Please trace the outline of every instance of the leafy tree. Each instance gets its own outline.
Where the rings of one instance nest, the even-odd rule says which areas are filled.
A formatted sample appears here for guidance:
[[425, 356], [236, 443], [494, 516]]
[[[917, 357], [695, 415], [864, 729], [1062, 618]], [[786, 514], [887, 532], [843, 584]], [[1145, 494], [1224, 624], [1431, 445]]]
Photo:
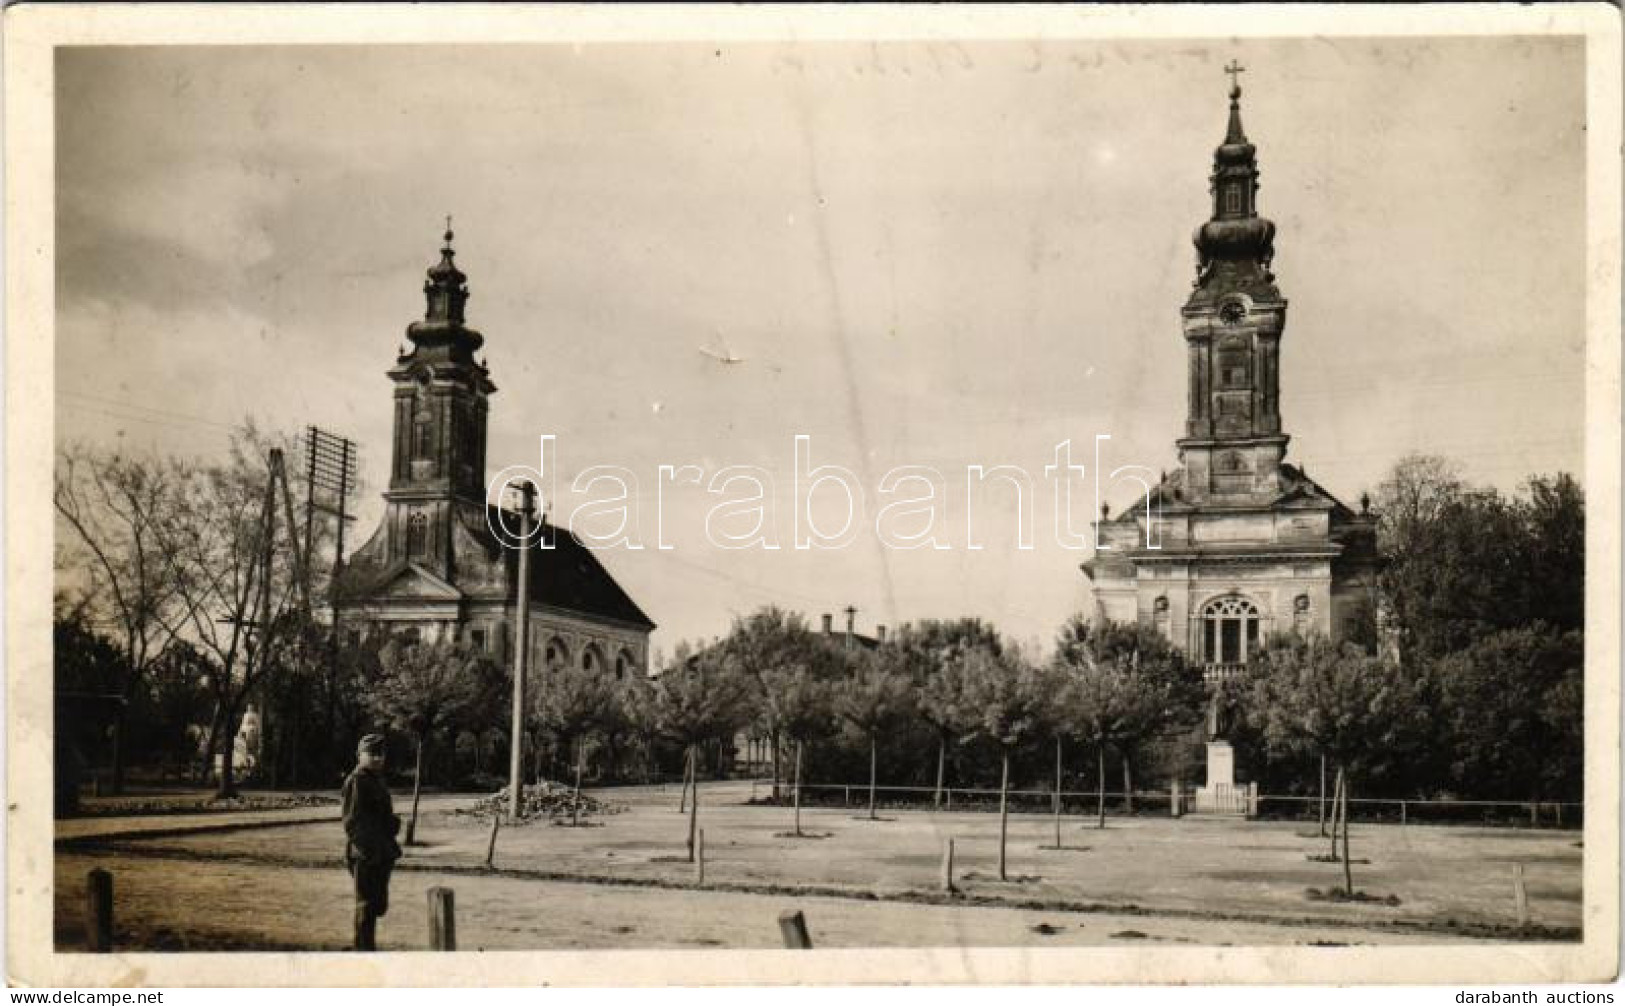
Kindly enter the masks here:
[[793, 806], [793, 833], [801, 838], [801, 793], [804, 746], [833, 732], [833, 699], [830, 684], [814, 675], [812, 669], [806, 665], [796, 665], [771, 671], [764, 679], [775, 708], [775, 716], [784, 734], [794, 744]]
[[[747, 681], [731, 658], [714, 647], [690, 656], [687, 647], [680, 647], [673, 661], [654, 681], [656, 717], [661, 732], [684, 747], [690, 764], [697, 766], [699, 748], [706, 741], [727, 735], [746, 718]], [[689, 861], [693, 860], [697, 826], [699, 795], [697, 780], [691, 802], [687, 848]]]
[[1152, 627], [1111, 622], [1095, 625], [1076, 614], [1064, 624], [1057, 638], [1056, 661], [1060, 666], [1085, 675], [1108, 675], [1112, 682], [1088, 682], [1081, 696], [1089, 713], [1080, 720], [1084, 733], [1072, 735], [1098, 748], [1101, 823], [1103, 827], [1105, 745], [1116, 748], [1122, 758], [1126, 804], [1132, 810], [1133, 760], [1150, 742], [1186, 731], [1198, 724], [1209, 695], [1199, 667], [1186, 661], [1182, 652]]
[[[1264, 649], [1251, 668], [1250, 706], [1261, 720], [1264, 740], [1270, 751], [1283, 756], [1307, 752], [1324, 753], [1336, 768], [1345, 809], [1356, 773], [1378, 770], [1386, 760], [1406, 757], [1419, 739], [1417, 684], [1396, 662], [1369, 654], [1354, 644], [1335, 645], [1321, 636], [1290, 637]], [[1353, 894], [1346, 833], [1343, 854], [1346, 890]]]
[[1385, 620], [1397, 635], [1401, 653], [1407, 661], [1426, 662], [1465, 648], [1489, 633], [1541, 622], [1563, 629], [1580, 629], [1584, 623], [1584, 497], [1579, 485], [1566, 474], [1530, 478], [1519, 496], [1509, 499], [1492, 490], [1466, 487], [1450, 462], [1435, 457], [1411, 456], [1398, 463], [1379, 491], [1379, 543], [1385, 562], [1380, 583]]
[[545, 672], [535, 692], [537, 717], [542, 725], [554, 735], [560, 748], [570, 753], [573, 762], [574, 796], [572, 803], [572, 824], [579, 824], [578, 809], [586, 740], [589, 734], [600, 725], [618, 702], [614, 682], [598, 669], [590, 669], [575, 662], [566, 662]]
[[997, 655], [1003, 651], [1002, 641], [994, 629], [976, 617], [955, 620], [927, 620], [900, 626], [893, 645], [901, 656], [902, 669], [914, 688], [913, 708], [935, 735], [938, 740], [933, 805], [941, 807], [949, 745], [965, 728], [964, 690], [962, 657], [971, 649], [980, 648]]
[[417, 822], [426, 747], [431, 733], [453, 724], [477, 698], [481, 689], [480, 655], [454, 642], [443, 640], [430, 644], [391, 640], [379, 653], [383, 672], [370, 691], [370, 703], [378, 716], [411, 733], [416, 745], [412, 806], [404, 843], [413, 844]]
[[729, 634], [719, 645], [721, 650], [753, 685], [756, 694], [755, 719], [759, 729], [769, 739], [773, 770], [772, 796], [775, 801], [780, 797], [782, 742], [784, 727], [781, 710], [775, 699], [773, 686], [812, 662], [820, 644], [799, 614], [768, 606], [744, 618], [736, 620]]
[[897, 660], [893, 653], [883, 650], [878, 652], [854, 651], [850, 656], [853, 670], [849, 678], [841, 684], [836, 697], [836, 711], [867, 739], [869, 752], [869, 785], [868, 818], [876, 820], [876, 785], [878, 740], [881, 733], [909, 712], [911, 698], [907, 680], [896, 670]]
[[981, 648], [972, 648], [961, 659], [965, 684], [966, 709], [974, 711], [974, 734], [985, 737], [998, 746], [1001, 752], [999, 874], [1000, 880], [1007, 880], [1006, 858], [1010, 759], [1012, 751], [1042, 728], [1045, 704], [1052, 698], [1045, 692], [1045, 683], [1033, 666], [1010, 654], [995, 654]]
[[1464, 793], [1503, 798], [1515, 794], [1537, 800], [1552, 796], [1579, 797], [1583, 760], [1583, 639], [1580, 633], [1538, 624], [1494, 633], [1441, 660], [1437, 668], [1440, 714], [1453, 751], [1452, 775]]

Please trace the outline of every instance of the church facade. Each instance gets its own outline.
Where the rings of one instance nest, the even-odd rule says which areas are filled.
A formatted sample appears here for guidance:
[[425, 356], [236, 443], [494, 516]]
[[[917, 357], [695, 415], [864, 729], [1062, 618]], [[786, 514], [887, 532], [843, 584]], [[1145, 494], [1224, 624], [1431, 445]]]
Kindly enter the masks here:
[[1180, 464], [1132, 507], [1096, 523], [1097, 553], [1082, 567], [1091, 584], [1095, 619], [1152, 626], [1203, 667], [1210, 682], [1241, 674], [1270, 633], [1292, 631], [1367, 642], [1375, 619], [1376, 520], [1365, 500], [1356, 513], [1286, 459], [1288, 440], [1279, 410], [1279, 367], [1287, 307], [1272, 271], [1276, 225], [1257, 214], [1259, 166], [1241, 123], [1239, 86], [1231, 85], [1228, 129], [1213, 159], [1211, 216], [1194, 234], [1199, 263], [1194, 287], [1181, 312], [1187, 355], [1188, 402], [1183, 434], [1176, 442]]
[[[427, 271], [425, 317], [406, 329], [411, 348], [399, 354], [392, 369], [394, 432], [385, 513], [379, 527], [334, 576], [333, 599], [338, 625], [351, 641], [388, 636], [429, 641], [455, 639], [505, 664], [513, 656], [520, 551], [493, 534], [493, 525], [517, 537], [519, 513], [488, 506], [484, 487], [489, 399], [496, 390], [484, 361], [475, 359], [484, 337], [465, 324], [466, 276], [456, 267], [448, 229], [440, 261]], [[529, 558], [529, 665], [544, 671], [571, 663], [621, 679], [648, 672], [649, 634], [655, 626], [596, 557], [566, 529], [546, 524]]]

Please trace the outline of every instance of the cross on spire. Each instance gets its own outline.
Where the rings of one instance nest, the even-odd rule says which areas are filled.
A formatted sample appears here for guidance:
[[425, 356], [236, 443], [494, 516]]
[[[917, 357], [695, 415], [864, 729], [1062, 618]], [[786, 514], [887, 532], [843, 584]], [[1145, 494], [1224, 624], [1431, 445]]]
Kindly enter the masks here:
[[1222, 70], [1231, 76], [1232, 84], [1232, 92], [1233, 96], [1239, 93], [1239, 82], [1238, 75], [1247, 69], [1241, 65], [1233, 58], [1227, 66]]
[[446, 225], [444, 239], [448, 246], [453, 239], [452, 222], [452, 215], [446, 214]]

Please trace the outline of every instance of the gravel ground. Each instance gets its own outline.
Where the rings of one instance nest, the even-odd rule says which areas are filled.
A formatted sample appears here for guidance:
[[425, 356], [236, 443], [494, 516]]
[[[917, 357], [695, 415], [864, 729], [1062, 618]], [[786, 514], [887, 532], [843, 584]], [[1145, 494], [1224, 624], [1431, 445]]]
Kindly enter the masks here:
[[[816, 902], [826, 941], [838, 945], [1001, 945], [1097, 943], [1139, 939], [1261, 943], [1417, 941], [1466, 938], [1447, 927], [1460, 923], [1476, 936], [1503, 936], [1513, 920], [1512, 863], [1524, 863], [1533, 922], [1575, 936], [1579, 925], [1581, 851], [1577, 832], [1356, 824], [1353, 833], [1356, 887], [1378, 897], [1395, 896], [1400, 904], [1332, 904], [1307, 898], [1306, 889], [1341, 885], [1342, 865], [1309, 860], [1327, 849], [1310, 823], [1112, 817], [1103, 832], [1076, 818], [1063, 820], [1063, 850], [1054, 850], [1053, 822], [1045, 816], [1013, 816], [1010, 829], [1009, 883], [996, 880], [997, 817], [989, 814], [896, 812], [868, 822], [857, 808], [804, 810], [803, 829], [818, 838], [787, 838], [788, 809], [743, 806], [749, 784], [702, 785], [700, 823], [706, 834], [708, 886], [724, 890], [675, 890], [694, 883], [693, 867], [684, 860], [687, 817], [678, 813], [676, 786], [603, 791], [596, 795], [627, 807], [579, 828], [539, 824], [499, 832], [496, 862], [504, 877], [478, 876], [488, 834], [486, 824], [449, 812], [471, 798], [429, 799], [396, 886], [403, 923], [392, 914], [388, 929], [411, 946], [423, 940], [423, 890], [437, 882], [459, 890], [459, 926], [469, 916], [466, 947], [775, 946], [775, 913], [788, 902]], [[347, 939], [340, 835], [335, 821], [138, 838], [120, 832], [117, 820], [101, 823], [115, 839], [89, 849], [97, 833], [84, 830], [58, 857], [59, 938], [73, 943], [85, 869], [91, 857], [114, 870], [135, 941], [141, 945], [340, 946]], [[936, 900], [943, 844], [954, 837], [957, 879], [968, 905], [894, 904], [890, 899]], [[330, 929], [307, 923], [301, 904], [331, 900], [338, 906]], [[207, 914], [176, 909], [189, 904], [210, 904]]]

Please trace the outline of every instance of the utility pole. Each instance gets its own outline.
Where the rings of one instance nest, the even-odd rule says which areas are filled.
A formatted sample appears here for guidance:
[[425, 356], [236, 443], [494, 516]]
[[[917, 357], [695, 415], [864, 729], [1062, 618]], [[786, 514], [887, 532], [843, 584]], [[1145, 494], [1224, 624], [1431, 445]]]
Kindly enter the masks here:
[[510, 750], [509, 817], [511, 822], [517, 824], [520, 816], [522, 784], [525, 683], [529, 651], [528, 627], [530, 530], [534, 484], [526, 480], [521, 483], [520, 531], [514, 640], [512, 728]]
[[[312, 425], [307, 427], [305, 441], [307, 468], [306, 556], [311, 556], [315, 547], [311, 531], [312, 515], [318, 510], [337, 517], [338, 523], [335, 554], [330, 579], [335, 582], [343, 564], [343, 547], [345, 524], [353, 518], [346, 513], [347, 497], [354, 491], [356, 484], [357, 452], [353, 441]], [[337, 736], [337, 685], [339, 650], [338, 599], [330, 584], [330, 630], [328, 635], [326, 688], [325, 735], [332, 740]], [[317, 501], [316, 492], [320, 488], [336, 499], [337, 507]]]

